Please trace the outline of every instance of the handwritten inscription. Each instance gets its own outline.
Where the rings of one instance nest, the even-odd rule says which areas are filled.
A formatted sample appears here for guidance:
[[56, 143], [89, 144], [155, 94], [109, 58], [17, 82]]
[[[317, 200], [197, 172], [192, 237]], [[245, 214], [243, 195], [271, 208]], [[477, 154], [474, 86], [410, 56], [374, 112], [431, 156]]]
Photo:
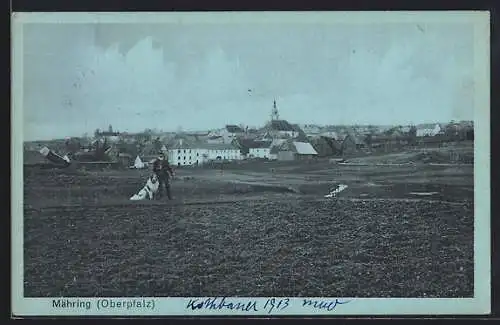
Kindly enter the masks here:
[[276, 298], [269, 298], [271, 299], [267, 299], [265, 304], [264, 305], [263, 309], [267, 311], [269, 313], [273, 312], [275, 310], [283, 310], [290, 306], [290, 302], [289, 298], [280, 299]]
[[[190, 299], [187, 304], [187, 309], [192, 310], [227, 310], [249, 312], [261, 312], [263, 311], [269, 314], [279, 312], [285, 312], [292, 304], [291, 298], [271, 298], [264, 300], [237, 300], [224, 297], [220, 298], [214, 296], [213, 298], [199, 299]], [[348, 303], [350, 301], [343, 301], [338, 299], [332, 300], [303, 299], [299, 301], [297, 298], [295, 307], [329, 311], [333, 311], [338, 306]]]
[[330, 311], [334, 310], [337, 306], [338, 305], [340, 305], [348, 303], [350, 301], [341, 301], [337, 299], [333, 300], [319, 300], [303, 299], [303, 303], [302, 306], [305, 307], [310, 307], [321, 310], [325, 310]]
[[257, 301], [250, 301], [246, 303], [242, 302], [233, 302], [227, 301], [225, 297], [220, 299], [216, 298], [209, 298], [204, 300], [196, 299], [190, 299], [186, 307], [192, 310], [202, 309], [217, 310], [227, 309], [232, 310], [239, 310], [248, 312], [251, 311], [257, 311]]

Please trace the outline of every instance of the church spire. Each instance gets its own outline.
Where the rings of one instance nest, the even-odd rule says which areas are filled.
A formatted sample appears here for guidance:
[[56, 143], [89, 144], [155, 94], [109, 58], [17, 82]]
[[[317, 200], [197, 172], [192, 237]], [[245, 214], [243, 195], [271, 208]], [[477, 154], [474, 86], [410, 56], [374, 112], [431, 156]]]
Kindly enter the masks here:
[[271, 116], [271, 120], [279, 120], [279, 115], [277, 107], [276, 100], [274, 99], [272, 112]]

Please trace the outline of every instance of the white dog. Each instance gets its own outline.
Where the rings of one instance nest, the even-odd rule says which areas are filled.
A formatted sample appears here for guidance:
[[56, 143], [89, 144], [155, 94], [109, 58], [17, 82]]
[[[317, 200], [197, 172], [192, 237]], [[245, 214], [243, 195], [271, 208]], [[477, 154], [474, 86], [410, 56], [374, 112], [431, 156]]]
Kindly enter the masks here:
[[153, 200], [158, 192], [159, 186], [159, 182], [157, 176], [154, 174], [149, 177], [148, 178], [145, 186], [136, 194], [131, 197], [130, 200], [144, 200], [146, 199]]

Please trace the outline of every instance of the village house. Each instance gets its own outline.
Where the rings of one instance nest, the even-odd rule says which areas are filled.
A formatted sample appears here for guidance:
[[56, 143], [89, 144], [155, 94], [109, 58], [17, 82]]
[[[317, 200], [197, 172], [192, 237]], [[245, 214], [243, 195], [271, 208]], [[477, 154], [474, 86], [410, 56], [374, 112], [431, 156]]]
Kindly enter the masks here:
[[255, 141], [253, 145], [249, 147], [249, 152], [248, 157], [251, 158], [269, 159], [271, 147], [270, 148], [271, 142], [267, 141]]
[[385, 152], [389, 152], [402, 149], [410, 143], [410, 137], [406, 135], [400, 135], [399, 132], [397, 134], [387, 135], [378, 135], [370, 136], [366, 141], [368, 146], [370, 150]]
[[417, 137], [434, 136], [435, 136], [442, 133], [442, 129], [440, 125], [438, 124], [425, 124], [417, 126], [416, 135]]
[[299, 124], [292, 124], [292, 126], [295, 132], [296, 132], [295, 135], [292, 139], [299, 142], [308, 142], [308, 137], [301, 127], [300, 128]]
[[299, 160], [310, 159], [319, 156], [317, 152], [309, 142], [303, 142], [295, 141], [292, 139], [288, 139], [280, 145], [275, 146], [276, 149], [271, 148], [271, 151], [273, 151], [273, 154], [277, 153], [277, 159], [282, 161]]
[[307, 124], [302, 127], [302, 128], [305, 133], [308, 136], [312, 136], [319, 135], [322, 131], [322, 130], [319, 126], [315, 125], [309, 125]]
[[341, 155], [342, 151], [342, 144], [336, 140], [336, 139], [324, 136], [319, 136], [315, 137], [311, 137], [310, 143], [317, 152], [319, 157], [325, 157]]
[[236, 138], [244, 135], [245, 131], [240, 126], [234, 125], [227, 125], [222, 129], [210, 132], [207, 136], [207, 142], [213, 144], [228, 144], [232, 142]]
[[474, 129], [473, 127], [473, 123], [466, 121], [460, 122], [451, 122], [443, 127], [443, 133], [452, 139], [457, 140], [455, 141], [473, 140], [473, 133]]
[[239, 149], [243, 159], [248, 158], [259, 158], [268, 159], [271, 145], [271, 141], [258, 141], [254, 139], [240, 137], [242, 138], [237, 138], [233, 140], [233, 145]]
[[450, 142], [456, 141], [457, 140], [450, 136], [449, 135], [440, 133], [434, 136], [431, 136], [417, 137], [416, 144], [419, 146], [424, 148], [439, 147], [445, 146]]
[[286, 139], [273, 139], [271, 142], [270, 146], [269, 157], [270, 160], [278, 160], [278, 156], [280, 149], [280, 148], [286, 141], [290, 141]]
[[359, 136], [354, 134], [355, 133], [348, 133], [348, 134], [344, 139], [342, 143], [342, 153], [352, 154], [352, 153], [364, 151], [368, 149], [366, 144], [364, 140]]

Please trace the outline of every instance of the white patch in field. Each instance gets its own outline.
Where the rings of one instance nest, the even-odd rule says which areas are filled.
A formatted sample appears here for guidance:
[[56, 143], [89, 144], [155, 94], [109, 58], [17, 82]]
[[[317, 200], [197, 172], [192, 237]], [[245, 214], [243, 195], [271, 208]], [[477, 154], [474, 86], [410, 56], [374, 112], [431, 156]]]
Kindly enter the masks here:
[[40, 151], [40, 152], [43, 156], [47, 156], [49, 154], [50, 150], [49, 148], [45, 147], [43, 147]]
[[409, 194], [421, 196], [427, 196], [434, 195], [438, 194], [438, 192], [410, 192]]
[[328, 198], [336, 197], [338, 193], [339, 193], [345, 190], [348, 186], [344, 184], [340, 184], [335, 187], [337, 188], [332, 189], [329, 194], [328, 194], [323, 197]]

